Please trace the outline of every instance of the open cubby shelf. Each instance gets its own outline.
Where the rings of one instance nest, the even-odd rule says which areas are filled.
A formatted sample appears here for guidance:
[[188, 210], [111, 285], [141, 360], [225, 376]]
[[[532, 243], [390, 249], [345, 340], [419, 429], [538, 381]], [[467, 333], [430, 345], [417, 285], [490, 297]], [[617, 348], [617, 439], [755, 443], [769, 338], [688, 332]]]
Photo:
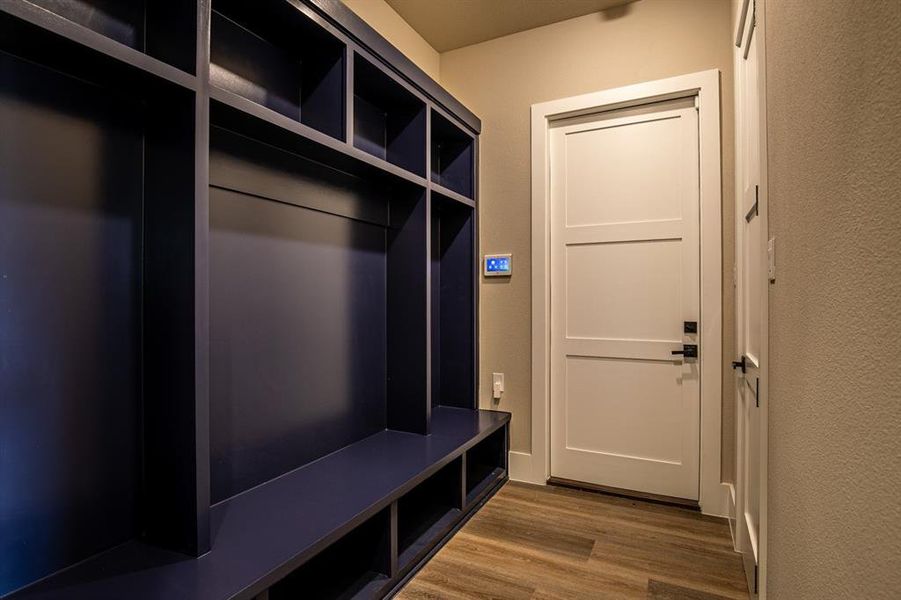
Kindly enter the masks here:
[[10, 7], [10, 13], [52, 30], [61, 35], [89, 41], [112, 49], [113, 45], [98, 41], [101, 37], [173, 66], [188, 73], [194, 74], [196, 61], [196, 28], [198, 4], [195, 0], [23, 0]]
[[337, 139], [343, 140], [345, 124], [345, 45], [325, 31], [288, 2], [251, 3], [241, 0], [213, 0], [212, 5], [210, 77], [212, 85], [222, 88]]
[[463, 130], [437, 111], [431, 110], [431, 181], [470, 200], [474, 197], [474, 157], [475, 141], [473, 136]]
[[391, 533], [392, 525], [390, 508], [385, 508], [294, 571], [269, 589], [268, 600], [294, 600], [301, 598], [316, 600], [371, 598], [379, 593], [389, 581], [391, 570]]
[[425, 190], [428, 184], [425, 179], [367, 153], [263, 107], [236, 94], [220, 88], [213, 88], [210, 93], [212, 123], [255, 140], [304, 156], [314, 161], [329, 165], [348, 173], [368, 178], [409, 182]]
[[489, 436], [477, 446], [467, 452], [465, 459], [466, 504], [470, 505], [477, 502], [502, 479], [506, 476], [507, 444], [506, 431], [498, 430]]
[[401, 567], [411, 564], [433, 545], [433, 541], [439, 538], [450, 529], [459, 517], [462, 508], [460, 504], [462, 475], [462, 458], [458, 458], [402, 497], [397, 503], [398, 523], [397, 530], [399, 563]]
[[497, 439], [506, 440], [509, 414], [476, 408], [476, 181], [466, 191], [448, 178], [431, 180], [429, 136], [468, 137], [475, 157], [479, 120], [415, 68], [395, 57], [396, 50], [337, 4], [308, 0], [3, 0], [0, 6], [0, 269], [4, 274], [0, 378], [0, 491], [0, 597], [20, 599], [224, 599], [257, 597], [380, 598], [389, 595], [506, 481], [506, 454], [497, 454]]
[[[25, 0], [13, 0], [0, 4], [0, 51], [5, 52], [48, 67], [71, 76], [116, 90], [128, 90], [157, 85], [175, 84], [191, 90], [196, 89], [196, 80], [193, 75], [195, 35], [193, 31], [184, 32], [186, 44], [190, 44], [191, 55], [180, 68], [120, 43]], [[65, 5], [69, 2], [47, 3]], [[180, 44], [173, 44], [172, 49], [178, 48]]]
[[426, 164], [426, 137], [427, 107], [425, 103], [380, 68], [355, 52], [353, 66], [354, 147], [424, 177]]

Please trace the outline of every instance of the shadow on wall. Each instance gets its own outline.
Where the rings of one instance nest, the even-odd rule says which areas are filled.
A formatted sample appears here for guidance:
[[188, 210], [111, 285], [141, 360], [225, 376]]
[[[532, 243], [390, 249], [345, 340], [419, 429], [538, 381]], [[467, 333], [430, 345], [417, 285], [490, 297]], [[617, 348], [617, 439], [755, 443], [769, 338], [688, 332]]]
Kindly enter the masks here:
[[632, 11], [633, 2], [632, 2], [618, 6], [612, 7], [597, 13], [602, 21], [613, 21], [626, 16]]

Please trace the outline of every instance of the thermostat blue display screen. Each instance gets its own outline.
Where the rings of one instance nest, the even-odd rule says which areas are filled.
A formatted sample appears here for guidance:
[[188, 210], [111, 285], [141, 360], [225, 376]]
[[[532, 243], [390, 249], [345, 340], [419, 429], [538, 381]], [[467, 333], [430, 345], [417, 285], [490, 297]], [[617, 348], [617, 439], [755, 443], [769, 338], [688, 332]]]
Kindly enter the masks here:
[[484, 259], [484, 274], [487, 276], [506, 276], [512, 274], [512, 259], [510, 254], [501, 254], [499, 255], [486, 255]]
[[487, 259], [487, 270], [490, 272], [505, 272], [510, 270], [510, 261], [509, 257], [500, 257], [498, 258], [491, 258]]

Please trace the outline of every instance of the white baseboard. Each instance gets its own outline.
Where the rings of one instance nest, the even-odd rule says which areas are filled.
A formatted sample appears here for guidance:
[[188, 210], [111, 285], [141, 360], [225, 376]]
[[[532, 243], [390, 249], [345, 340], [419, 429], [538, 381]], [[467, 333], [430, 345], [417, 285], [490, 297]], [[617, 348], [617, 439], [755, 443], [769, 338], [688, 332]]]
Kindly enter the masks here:
[[702, 513], [706, 515], [730, 519], [730, 517], [734, 519], [734, 491], [730, 491], [733, 484], [721, 482], [717, 489], [716, 497], [712, 498], [706, 498], [702, 501], [701, 508]]
[[727, 517], [734, 548], [738, 552], [737, 542], [736, 519], [736, 495], [735, 486], [731, 483], [723, 483], [723, 485], [727, 487], [728, 492], [728, 496], [727, 500], [728, 504], [728, 513]]
[[532, 480], [532, 455], [529, 453], [514, 451], [509, 451], [509, 475], [511, 480], [529, 483], [534, 483]]
[[[734, 542], [735, 536], [735, 512], [736, 504], [735, 489], [733, 483], [721, 483], [718, 487], [718, 497], [706, 501], [702, 507], [702, 514], [720, 517], [728, 519]], [[516, 451], [509, 451], [508, 455], [509, 465], [509, 478], [514, 481], [542, 485], [547, 483], [535, 477], [535, 469], [532, 463], [533, 455], [529, 453]]]

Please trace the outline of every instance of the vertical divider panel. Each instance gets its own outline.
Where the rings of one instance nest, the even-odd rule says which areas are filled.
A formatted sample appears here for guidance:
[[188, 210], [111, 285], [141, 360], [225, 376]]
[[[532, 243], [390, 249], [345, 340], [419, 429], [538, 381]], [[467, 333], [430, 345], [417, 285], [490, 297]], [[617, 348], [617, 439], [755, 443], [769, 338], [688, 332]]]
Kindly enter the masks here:
[[477, 135], [473, 142], [473, 198], [476, 204], [472, 217], [472, 260], [470, 265], [472, 286], [472, 298], [471, 303], [472, 309], [471, 338], [470, 342], [472, 349], [472, 378], [470, 383], [471, 397], [471, 405], [467, 408], [476, 409], [480, 408], [480, 345], [479, 341], [480, 329], [480, 294], [481, 272], [480, 233], [479, 188], [480, 169], [479, 164], [480, 157], [479, 136]]
[[145, 272], [144, 317], [145, 345], [143, 415], [145, 536], [148, 541], [196, 556], [209, 550], [208, 282], [207, 261], [208, 216], [208, 97], [206, 89], [209, 7], [206, 0], [199, 1], [196, 15], [198, 26], [196, 61], [199, 83], [194, 93], [180, 89], [151, 104], [148, 112], [145, 148]]
[[387, 391], [387, 428], [422, 434], [429, 434], [431, 407], [428, 378], [429, 349], [428, 322], [428, 243], [429, 231], [427, 190], [418, 187], [407, 191], [396, 188], [390, 210], [387, 251], [388, 276], [387, 281], [388, 376]]
[[441, 370], [440, 366], [441, 358], [441, 263], [440, 222], [435, 205], [436, 196], [430, 189], [429, 194], [429, 216], [430, 222], [429, 262], [430, 296], [430, 355], [429, 376], [431, 400], [432, 405], [439, 405], [441, 397]]
[[398, 532], [398, 504], [396, 500], [390, 504], [390, 569], [388, 575], [392, 578], [397, 575], [399, 567], [399, 555]]
[[192, 554], [204, 551], [205, 544], [198, 539], [201, 499], [204, 493], [198, 470], [206, 423], [198, 417], [198, 407], [203, 401], [196, 393], [203, 388], [202, 373], [195, 368], [204, 357], [198, 356], [196, 287], [198, 273], [195, 267], [196, 218], [195, 145], [197, 118], [194, 93], [179, 91], [179, 95], [149, 106], [145, 144], [145, 186], [144, 325], [145, 343], [143, 412], [144, 438], [145, 535], [151, 542]]
[[457, 508], [462, 510], [466, 507], [467, 501], [467, 485], [466, 481], [467, 465], [467, 453], [462, 453], [460, 460], [460, 470], [459, 483], [460, 487], [459, 491]]
[[348, 146], [353, 146], [355, 133], [354, 105], [355, 89], [354, 83], [355, 79], [354, 73], [355, 57], [355, 52], [350, 45], [346, 45], [344, 65], [345, 71], [345, 84], [344, 88], [345, 92], [345, 140]]
[[[435, 332], [433, 311], [434, 307], [433, 298], [435, 281], [432, 274], [432, 267], [433, 237], [431, 232], [433, 217], [432, 195], [431, 186], [427, 184], [425, 195], [426, 204], [425, 225], [425, 248], [426, 288], [425, 303], [426, 349], [425, 372], [426, 394], [424, 399], [429, 420], [431, 420], [431, 414], [434, 398], [433, 376], [435, 375], [434, 367], [434, 346], [433, 336]], [[425, 112], [425, 140], [424, 157], [426, 174], [430, 173], [430, 163], [431, 159], [429, 150], [431, 137], [431, 109], [427, 106]]]
[[196, 552], [200, 555], [211, 548], [210, 518], [211, 490], [210, 467], [210, 305], [209, 248], [210, 226], [209, 187], [210, 110], [209, 90], [211, 19], [211, 0], [198, 0], [196, 54], [197, 92], [195, 100], [195, 135], [194, 146], [195, 168], [194, 224], [195, 232], [194, 254], [195, 276], [195, 418], [196, 444], [194, 449], [196, 464], [196, 509], [197, 513]]

